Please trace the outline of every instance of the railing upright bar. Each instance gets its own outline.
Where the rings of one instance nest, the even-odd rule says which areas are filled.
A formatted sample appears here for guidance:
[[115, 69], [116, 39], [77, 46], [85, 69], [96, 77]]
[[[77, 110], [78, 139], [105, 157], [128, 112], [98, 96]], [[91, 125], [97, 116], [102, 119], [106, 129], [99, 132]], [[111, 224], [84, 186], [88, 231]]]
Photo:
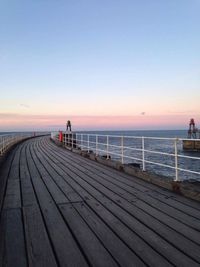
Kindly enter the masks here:
[[3, 142], [2, 151], [2, 155], [4, 153], [5, 145], [5, 139], [4, 141], [5, 137], [3, 137]]
[[96, 135], [96, 156], [98, 156], [98, 135]]
[[121, 139], [121, 163], [124, 164], [124, 136], [122, 136]]
[[88, 133], [87, 137], [88, 135], [88, 154], [90, 150], [90, 145], [89, 147], [90, 143], [89, 144], [90, 140], [90, 137]]
[[109, 136], [107, 134], [106, 141], [106, 150], [107, 152], [106, 151], [107, 157], [108, 160], [109, 158]]
[[145, 161], [145, 139], [146, 138], [142, 137], [142, 170], [145, 171], [146, 170]]
[[175, 153], [175, 180], [176, 182], [179, 181], [178, 172], [178, 152], [177, 145], [178, 139], [175, 139], [174, 145]]
[[76, 143], [76, 149], [78, 144], [79, 144], [78, 135], [79, 134], [75, 133]]
[[83, 134], [81, 134], [81, 141], [80, 139], [81, 143], [81, 150], [83, 150]]
[[0, 151], [0, 155], [4, 153], [2, 153], [3, 145], [3, 137], [0, 136], [1, 142]]

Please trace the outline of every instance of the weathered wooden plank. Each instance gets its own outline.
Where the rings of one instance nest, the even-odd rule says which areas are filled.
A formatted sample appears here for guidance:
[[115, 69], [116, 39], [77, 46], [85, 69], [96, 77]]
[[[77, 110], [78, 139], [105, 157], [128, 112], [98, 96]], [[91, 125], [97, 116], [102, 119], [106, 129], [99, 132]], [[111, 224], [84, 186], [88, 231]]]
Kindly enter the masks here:
[[67, 223], [71, 229], [74, 235], [78, 241], [82, 249], [87, 257], [89, 262], [90, 262], [91, 266], [99, 267], [103, 266], [106, 267], [117, 266], [119, 265], [115, 262], [113, 258], [109, 253], [95, 234], [89, 227], [85, 221], [83, 219], [78, 213], [75, 208], [78, 204], [69, 205], [71, 204], [62, 204], [64, 205], [59, 205], [62, 213]]
[[[82, 175], [81, 172], [84, 174], [86, 173], [85, 179], [88, 179], [89, 181], [94, 180], [99, 184], [104, 186], [108, 189], [127, 200], [130, 202], [134, 202], [135, 206], [140, 208], [151, 215], [152, 215], [156, 218], [159, 218], [159, 220], [173, 228], [177, 231], [181, 230], [180, 231], [180, 232], [193, 240], [196, 238], [196, 243], [199, 240], [198, 235], [199, 233], [181, 223], [171, 218], [171, 213], [168, 217], [165, 213], [168, 213], [167, 212], [167, 208], [165, 208], [165, 211], [163, 214], [162, 209], [158, 210], [152, 206], [140, 199], [139, 201], [137, 194], [135, 195], [129, 193], [118, 186], [117, 187], [114, 183], [101, 178], [101, 176], [94, 173], [88, 171], [84, 171], [84, 168], [82, 168], [77, 164], [73, 162], [67, 161], [66, 165], [67, 164], [71, 163], [70, 166], [73, 166], [76, 170], [80, 177]], [[185, 216], [185, 221], [189, 220], [188, 225], [191, 224], [195, 229], [200, 230], [199, 223], [199, 221], [193, 218], [190, 221], [188, 216]], [[183, 215], [179, 220], [183, 220]]]
[[34, 161], [37, 166], [40, 176], [44, 182], [49, 191], [53, 197], [55, 201], [57, 204], [62, 203], [67, 203], [68, 201], [67, 197], [64, 194], [51, 177], [50, 173], [45, 168], [38, 159], [36, 155], [35, 150], [34, 153], [32, 155]]
[[[60, 175], [64, 178], [66, 182], [68, 182], [75, 191], [82, 196], [82, 199], [87, 200], [89, 200], [90, 196], [91, 195], [87, 193], [87, 190], [83, 189], [80, 185], [76, 180], [80, 178], [74, 173], [74, 172], [67, 168], [68, 169], [64, 171], [65, 167], [62, 166], [62, 163], [58, 163], [58, 161], [55, 165], [54, 158], [54, 156], [53, 158], [49, 152], [48, 155], [44, 152], [43, 156], [45, 159], [56, 171]], [[96, 197], [104, 198], [103, 197], [105, 196], [100, 192], [99, 192], [94, 188], [86, 183], [85, 181], [86, 186], [90, 186], [90, 190], [92, 191], [95, 196], [96, 193]], [[75, 179], [74, 177], [75, 175]]]
[[[8, 181], [0, 229], [1, 238], [0, 245], [0, 265], [5, 266], [9, 260], [10, 267], [16, 257], [18, 262], [22, 260], [22, 256], [24, 253], [24, 263], [15, 266], [58, 266], [111, 266], [116, 264], [124, 266], [132, 266], [133, 262], [143, 265], [162, 266], [173, 264], [179, 266], [196, 266], [200, 265], [199, 242], [199, 235], [198, 214], [199, 206], [190, 201], [185, 201], [180, 197], [143, 182], [95, 163], [52, 145], [46, 137], [25, 142], [18, 147], [12, 164]], [[19, 239], [14, 241], [15, 246], [19, 241], [18, 258], [15, 252], [13, 257], [9, 258], [7, 251], [11, 245], [11, 233]], [[21, 207], [20, 192], [22, 196], [23, 216], [17, 207]], [[26, 256], [23, 226], [23, 218], [27, 248]], [[79, 203], [68, 204], [69, 202], [83, 201], [87, 202], [83, 204]], [[63, 202], [67, 204], [58, 205], [58, 204]]]
[[[39, 147], [35, 152], [38, 157], [39, 157], [41, 162], [48, 170], [48, 172], [51, 177], [59, 188], [60, 188], [67, 198], [68, 199], [63, 200], [63, 204], [65, 202], [79, 202], [83, 200], [80, 196], [67, 182], [63, 177], [63, 173], [62, 171], [61, 175], [57, 172], [55, 170], [52, 166], [52, 161], [50, 165], [49, 162], [45, 159], [43, 154], [39, 153], [40, 152]], [[56, 203], [62, 203], [60, 202], [62, 201], [58, 202]]]
[[36, 141], [33, 139], [31, 140], [26, 141], [21, 151], [20, 162], [20, 177], [21, 189], [22, 203], [23, 207], [25, 207], [33, 205], [37, 205], [37, 201], [33, 187], [29, 171], [27, 164], [27, 157], [26, 152], [27, 146], [28, 146], [34, 142]]
[[[131, 204], [130, 203], [126, 203], [123, 199], [117, 199], [115, 194], [108, 192], [106, 192], [104, 187], [98, 186], [98, 190], [100, 187], [104, 192], [106, 194], [110, 197], [112, 194], [112, 200], [119, 205], [121, 202], [120, 206], [125, 209], [127, 210], [127, 206], [128, 208], [128, 212], [132, 212], [133, 216], [136, 213], [137, 217], [135, 217], [145, 224], [146, 224], [146, 221], [150, 221], [150, 222], [149, 226], [155, 231], [156, 231], [163, 236], [163, 238], [168, 240], [170, 243], [174, 243], [176, 247], [179, 247], [182, 251], [182, 249], [186, 252], [191, 256], [192, 255], [197, 261], [199, 260], [198, 251], [198, 246], [192, 243], [188, 240], [187, 241], [175, 232], [171, 233], [171, 229], [166, 228], [166, 226], [161, 224], [160, 223], [159, 221], [155, 221], [151, 216], [146, 216], [149, 214], [145, 214], [141, 213], [140, 209], [135, 209], [135, 213]], [[79, 176], [75, 175], [77, 182], [77, 178], [78, 180], [84, 187], [83, 182], [83, 181], [78, 178], [80, 175], [79, 173]], [[67, 166], [66, 172], [69, 172], [70, 167], [68, 163]], [[93, 186], [93, 187], [97, 186], [93, 181], [89, 183], [94, 185]], [[89, 181], [88, 180], [88, 176], [82, 179]], [[90, 187], [87, 186], [87, 191]], [[175, 236], [175, 241], [174, 239]]]
[[41, 267], [45, 266], [52, 267], [57, 266], [56, 260], [47, 234], [41, 214], [39, 208], [36, 206], [31, 206], [27, 207], [23, 207], [23, 213], [25, 229], [25, 234], [27, 247], [28, 261], [28, 266], [32, 267], [33, 266], [38, 267], [42, 266]]
[[148, 195], [170, 206], [175, 208], [175, 209], [185, 213], [191, 216], [200, 220], [200, 203], [198, 203], [195, 201], [190, 202], [192, 201], [188, 199], [186, 200], [188, 201], [183, 201], [183, 197], [172, 194], [170, 196], [166, 196], [166, 195], [160, 193], [158, 190], [154, 192], [155, 191], [151, 190], [148, 193]]
[[[191, 208], [190, 206], [182, 204], [181, 202], [178, 202], [173, 199], [178, 196], [172, 192], [167, 192], [171, 195], [167, 197], [155, 192], [155, 185], [153, 190], [148, 188], [149, 184], [147, 182], [144, 187], [134, 181], [138, 179], [133, 179], [132, 181], [125, 179], [119, 171], [117, 176], [110, 171], [101, 171], [101, 166], [97, 168], [93, 162], [92, 163], [86, 159], [83, 158], [83, 164], [77, 163], [76, 156], [74, 159], [74, 155], [69, 158], [69, 154], [64, 160], [70, 159], [68, 160], [74, 160], [79, 167], [83, 167], [86, 170], [103, 178], [105, 178], [118, 186], [127, 190], [130, 189], [132, 193], [136, 192], [137, 197], [142, 196], [143, 200], [146, 196], [148, 204], [152, 201], [156, 201], [157, 205], [156, 206], [162, 210], [164, 205], [165, 212], [169, 212], [170, 215], [179, 218], [181, 222], [183, 219], [181, 216], [182, 213], [184, 217], [184, 221], [190, 220], [188, 223], [190, 226], [192, 222], [195, 218], [197, 223], [200, 218], [200, 212], [198, 212], [198, 209]], [[199, 205], [195, 205], [200, 211], [200, 203]], [[197, 225], [193, 227], [195, 228], [197, 226]], [[193, 217], [192, 220], [191, 216]]]
[[26, 146], [24, 146], [21, 152], [20, 163], [20, 175], [21, 189], [22, 201], [23, 207], [29, 206], [32, 205], [37, 205], [37, 200], [34, 191], [28, 167], [27, 164], [26, 153], [27, 145], [29, 144], [26, 144]]
[[[198, 264], [192, 260], [182, 252], [172, 245], [171, 243], [167, 242], [165, 238], [163, 238], [157, 233], [151, 230], [148, 226], [148, 222], [145, 224], [129, 214], [124, 210], [111, 201], [101, 201], [97, 201], [99, 202], [87, 201], [87, 204], [107, 222], [113, 230], [117, 231], [119, 236], [122, 236], [127, 243], [132, 242], [128, 239], [132, 236], [123, 236], [127, 233], [119, 226], [123, 225], [132, 231], [136, 235], [137, 235], [148, 245], [164, 258], [166, 259], [174, 265], [179, 266], [197, 266]], [[140, 247], [141, 241], [136, 243], [136, 247], [137, 245], [136, 252], [139, 248], [141, 251], [141, 255], [147, 260], [151, 255], [149, 255], [150, 249], [146, 254], [145, 252], [145, 248]], [[154, 259], [150, 258], [147, 264], [153, 261], [155, 265], [158, 260], [159, 263], [159, 257], [157, 258], [152, 252], [152, 257], [154, 256]], [[158, 264], [155, 266], [162, 266], [162, 264]], [[153, 264], [149, 266], [153, 266]], [[145, 256], [143, 255], [145, 253]]]
[[23, 230], [23, 226], [21, 210], [19, 209], [11, 209], [7, 210], [3, 210], [2, 215], [0, 229], [1, 236], [0, 241], [1, 245], [0, 246], [0, 266], [14, 267], [15, 266], [26, 267], [27, 265], [27, 261], [25, 247], [24, 235]]
[[45, 222], [48, 229], [49, 235], [55, 252], [60, 265], [61, 266], [88, 266], [88, 265], [76, 242], [73, 237], [69, 229], [65, 223], [51, 196], [43, 182], [40, 176], [31, 156], [33, 152], [31, 147], [31, 155], [29, 151], [27, 151], [28, 163], [29, 168], [34, 187], [36, 192]]
[[[126, 186], [121, 187], [123, 186], [117, 183], [112, 179], [104, 175], [100, 175], [96, 172], [88, 171], [87, 169], [87, 177], [92, 177], [92, 179], [104, 186], [108, 189], [122, 197], [132, 203], [137, 207], [141, 209], [160, 221], [195, 242], [200, 244], [200, 224], [198, 220], [185, 214], [159, 202], [139, 192], [134, 191], [134, 189]], [[85, 173], [84, 169], [74, 162], [70, 164], [76, 168], [76, 169], [81, 171]]]
[[[200, 204], [194, 201], [187, 199], [185, 202], [185, 198], [172, 192], [162, 188], [160, 188], [156, 186], [141, 180], [141, 179], [134, 177], [130, 177], [127, 180], [126, 174], [118, 173], [118, 175], [111, 171], [113, 170], [98, 171], [101, 166], [97, 168], [91, 162], [84, 159], [84, 163], [83, 163], [85, 168], [91, 171], [95, 171], [101, 176], [103, 176], [111, 179], [122, 186], [129, 186], [139, 194], [140, 193], [146, 196], [150, 197], [155, 200], [159, 203], [167, 205], [172, 208], [173, 208], [177, 211], [183, 212], [183, 213], [193, 217], [193, 218], [200, 219]], [[85, 161], [89, 162], [88, 163], [87, 165]], [[191, 207], [191, 203], [192, 205], [194, 207]], [[133, 179], [131, 181], [130, 178], [131, 178]]]
[[[156, 188], [163, 192], [167, 191], [153, 185], [146, 183], [142, 186], [136, 182], [139, 180], [136, 178], [129, 179], [125, 179], [126, 175], [118, 172], [117, 175], [115, 174], [116, 170], [107, 170], [108, 167], [99, 165], [98, 163], [92, 162], [84, 158], [81, 158], [76, 155], [69, 155], [70, 151], [64, 154], [64, 151], [61, 151], [61, 158], [67, 160], [67, 159], [74, 160], [80, 167], [82, 166], [86, 170], [90, 171], [94, 173], [98, 173], [99, 176], [104, 177], [108, 179], [112, 179], [114, 183], [120, 185], [124, 188], [128, 188], [128, 186], [131, 186], [131, 191], [132, 189], [134, 193], [134, 187], [138, 194], [140, 193], [144, 195], [149, 196], [148, 203], [150, 202], [149, 200], [151, 199], [157, 202], [158, 206], [164, 204], [169, 206], [169, 212], [170, 216], [176, 217], [179, 215], [178, 219], [183, 222], [183, 220], [186, 224], [188, 220], [188, 225], [192, 226], [193, 221], [195, 224], [193, 229], [198, 229], [198, 219], [200, 219], [200, 214], [197, 209], [195, 209], [174, 200], [177, 196], [177, 195], [171, 192], [168, 192], [169, 196], [163, 196], [163, 194], [159, 194], [159, 192], [155, 192]], [[189, 216], [185, 216], [184, 221], [181, 217], [181, 212]], [[153, 190], [148, 188], [147, 186], [153, 186]], [[196, 205], [194, 206], [200, 209], [200, 205]], [[168, 210], [166, 207], [165, 209], [166, 213]], [[196, 223], [194, 222], [196, 217]], [[191, 220], [191, 215], [193, 217]], [[161, 210], [163, 209], [161, 206]], [[174, 212], [172, 212], [173, 210], [174, 208]], [[77, 162], [78, 159], [78, 164]]]
[[7, 184], [7, 186], [5, 198], [4, 202], [3, 209], [16, 208], [20, 208], [21, 206], [21, 199], [20, 188], [20, 184], [19, 179], [8, 179]]
[[[151, 216], [151, 208], [148, 213], [139, 207], [136, 206], [135, 203], [131, 203], [126, 200], [119, 195], [114, 192], [106, 187], [104, 181], [104, 184], [101, 184], [88, 175], [89, 174], [81, 173], [80, 171], [76, 170], [76, 172], [79, 176], [80, 177], [86, 181], [92, 186], [108, 197], [110, 199], [128, 212], [129, 212], [135, 216], [141, 221], [145, 224], [148, 220], [148, 226], [159, 234], [164, 238], [186, 253], [188, 256], [193, 257], [193, 259], [200, 263], [200, 261], [199, 246], [194, 243], [190, 240], [186, 238], [181, 234], [164, 224], [164, 222], [160, 222], [160, 218], [159, 217], [155, 218], [156, 217]], [[68, 168], [72, 167], [67, 164]], [[74, 166], [73, 169], [75, 169]]]
[[6, 189], [6, 185], [8, 177], [11, 167], [12, 163], [15, 153], [16, 150], [12, 150], [14, 151], [10, 152], [6, 160], [6, 162], [5, 160], [1, 166], [0, 171], [0, 211], [1, 213], [4, 198], [4, 194]]
[[[113, 188], [113, 189], [117, 188], [121, 190], [118, 192], [128, 199], [132, 200], [132, 197], [135, 197], [139, 200], [151, 206], [177, 220], [195, 229], [200, 230], [199, 220], [196, 218], [176, 208], [171, 206], [164, 202], [162, 202], [158, 199], [155, 198], [151, 196], [147, 193], [146, 192], [142, 192], [130, 185], [127, 185], [116, 179], [117, 177], [114, 179], [111, 177], [104, 174], [102, 175], [97, 175], [99, 174], [95, 171], [95, 175], [102, 177], [103, 181], [107, 181]], [[91, 174], [94, 174], [94, 171], [92, 171]], [[198, 214], [195, 215], [198, 216]], [[199, 239], [200, 241], [200, 236]]]
[[19, 179], [19, 165], [20, 155], [22, 147], [25, 144], [20, 144], [22, 145], [18, 145], [16, 151], [14, 158], [12, 162], [11, 170], [10, 171], [9, 175], [9, 179], [15, 180], [13, 179]]
[[79, 203], [73, 204], [84, 219], [89, 225], [90, 227], [95, 233], [107, 249], [112, 255], [121, 267], [122, 266], [145, 266], [144, 262], [132, 251], [128, 247], [118, 236], [114, 234], [112, 230], [105, 224], [98, 217], [94, 212], [83, 204]]
[[[168, 257], [169, 260], [172, 259], [179, 264], [181, 263], [179, 262], [186, 263], [184, 266], [187, 266], [188, 262], [191, 264], [191, 262], [194, 263], [189, 258], [184, 256], [184, 254], [179, 251], [174, 247], [169, 244], [164, 240], [162, 239], [156, 234], [150, 230], [144, 225], [144, 227], [140, 227], [143, 226], [143, 223], [137, 220], [136, 222], [135, 220], [135, 225], [138, 226], [139, 224], [140, 228], [136, 227], [136, 231], [137, 231], [142, 234], [148, 232], [148, 235], [140, 235], [145, 239], [146, 239], [148, 243], [154, 246], [155, 248], [156, 249]], [[85, 182], [79, 179], [78, 181], [78, 177], [77, 175], [73, 178], [77, 180], [81, 185], [86, 186], [88, 191], [88, 187], [89, 188]], [[114, 212], [115, 212], [116, 207], [119, 208], [119, 210], [123, 210], [120, 208], [118, 206], [111, 202], [114, 207]], [[106, 198], [104, 198], [105, 200], [98, 198], [99, 201], [103, 201], [101, 202], [105, 204]], [[123, 216], [127, 215], [126, 211], [125, 213], [124, 211]], [[131, 222], [133, 220], [132, 216], [131, 218]], [[183, 262], [179, 259], [183, 259]]]
[[[94, 169], [98, 170], [100, 172], [98, 173], [103, 173], [117, 179], [118, 178], [125, 183], [133, 183], [133, 179], [134, 181], [134, 186], [138, 189], [142, 191], [152, 195], [152, 196], [157, 198], [162, 201], [165, 201], [173, 207], [175, 207], [185, 212], [187, 212], [193, 216], [200, 215], [196, 213], [198, 209], [200, 212], [200, 205], [198, 202], [188, 199], [165, 189], [164, 189], [135, 177], [130, 176], [124, 173], [120, 173], [117, 171], [106, 166], [98, 164], [99, 163], [88, 161], [87, 159], [83, 158], [78, 155], [74, 155], [68, 151], [59, 151], [59, 153], [65, 157], [70, 157], [71, 159], [75, 158], [85, 166], [89, 165]], [[53, 150], [58, 151], [59, 149], [58, 147], [47, 139], [43, 139], [44, 142], [45, 140], [45, 145]]]
[[31, 206], [32, 205], [36, 205], [37, 203], [37, 201], [34, 191], [31, 181], [31, 179], [27, 177], [26, 179], [21, 176], [21, 183], [22, 199], [22, 203], [23, 207]]
[[[134, 231], [125, 225], [123, 221], [121, 221], [112, 213], [106, 208], [106, 203], [104, 204], [105, 206], [94, 200], [90, 200], [86, 202], [92, 210], [98, 214], [105, 223], [111, 227], [111, 228], [116, 234], [118, 236], [138, 255], [142, 258], [147, 265], [152, 266], [172, 266], [172, 262], [170, 263], [171, 259], [167, 260], [166, 261], [165, 255], [162, 255], [158, 252], [152, 248], [153, 242], [147, 243], [146, 240], [149, 241], [149, 237], [145, 238], [145, 234], [143, 236], [138, 233]], [[143, 232], [145, 233], [145, 227], [143, 227]], [[154, 243], [154, 247], [157, 248], [157, 244], [156, 243], [156, 247]], [[157, 238], [157, 243], [159, 239], [160, 238]], [[139, 226], [136, 227], [139, 229]], [[147, 229], [146, 234], [148, 230], [149, 229]], [[110, 204], [112, 205], [111, 201]], [[136, 223], [139, 224], [139, 222]]]
[[21, 195], [20, 191], [19, 172], [19, 161], [20, 157], [21, 149], [22, 146], [18, 146], [14, 155], [14, 157], [11, 166], [8, 178], [7, 179], [6, 193], [4, 203], [4, 209], [11, 208], [17, 208], [21, 207]]

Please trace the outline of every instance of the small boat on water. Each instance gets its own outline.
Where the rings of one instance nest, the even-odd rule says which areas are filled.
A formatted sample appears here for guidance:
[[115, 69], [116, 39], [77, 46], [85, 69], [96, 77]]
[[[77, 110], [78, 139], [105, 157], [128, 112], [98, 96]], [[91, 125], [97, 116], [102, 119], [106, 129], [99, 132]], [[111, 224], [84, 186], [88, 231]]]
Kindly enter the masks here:
[[200, 130], [195, 126], [195, 122], [194, 119], [191, 119], [189, 125], [188, 134], [188, 138], [184, 140], [183, 141], [183, 150], [187, 151], [196, 152], [200, 152]]

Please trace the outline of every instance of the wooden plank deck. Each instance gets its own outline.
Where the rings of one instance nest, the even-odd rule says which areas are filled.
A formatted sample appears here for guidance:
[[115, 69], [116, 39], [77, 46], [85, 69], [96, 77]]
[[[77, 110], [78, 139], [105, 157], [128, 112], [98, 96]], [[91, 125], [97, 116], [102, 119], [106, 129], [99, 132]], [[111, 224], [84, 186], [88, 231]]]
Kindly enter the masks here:
[[0, 266], [11, 266], [15, 267], [32, 266], [103, 266], [200, 266], [200, 203], [185, 198], [151, 184], [91, 161], [64, 149], [58, 147], [50, 141], [49, 137], [41, 137], [26, 141], [16, 147], [9, 156], [0, 171]]

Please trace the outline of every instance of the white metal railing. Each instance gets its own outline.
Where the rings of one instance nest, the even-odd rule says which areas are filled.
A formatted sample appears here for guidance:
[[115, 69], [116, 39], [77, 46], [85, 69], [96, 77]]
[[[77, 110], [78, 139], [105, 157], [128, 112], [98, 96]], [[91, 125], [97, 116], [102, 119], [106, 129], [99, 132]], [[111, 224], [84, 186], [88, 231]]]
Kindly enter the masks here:
[[35, 132], [33, 133], [20, 133], [4, 134], [0, 135], [0, 156], [4, 154], [11, 146], [19, 142], [20, 141], [25, 139], [28, 138], [41, 135], [45, 135], [48, 133], [40, 132]]
[[[191, 141], [191, 139], [154, 137], [126, 136], [86, 134], [82, 133], [71, 134], [70, 142], [66, 143], [66, 138], [63, 138], [62, 143], [66, 146], [76, 147], [89, 153], [92, 151], [97, 155], [104, 155], [108, 160], [111, 156], [113, 160], [117, 160], [124, 164], [139, 163], [142, 167], [143, 172], [147, 170], [154, 171], [157, 167], [158, 173], [162, 173], [162, 169], [166, 169], [165, 174], [170, 172], [175, 182], [176, 181], [187, 179], [200, 179], [200, 157], [194, 155], [183, 151], [182, 146], [183, 140]], [[58, 133], [52, 133], [50, 138], [59, 140]], [[195, 141], [200, 141], [200, 139], [195, 139]], [[191, 176], [195, 174], [195, 178]], [[181, 173], [187, 173], [187, 175]]]

